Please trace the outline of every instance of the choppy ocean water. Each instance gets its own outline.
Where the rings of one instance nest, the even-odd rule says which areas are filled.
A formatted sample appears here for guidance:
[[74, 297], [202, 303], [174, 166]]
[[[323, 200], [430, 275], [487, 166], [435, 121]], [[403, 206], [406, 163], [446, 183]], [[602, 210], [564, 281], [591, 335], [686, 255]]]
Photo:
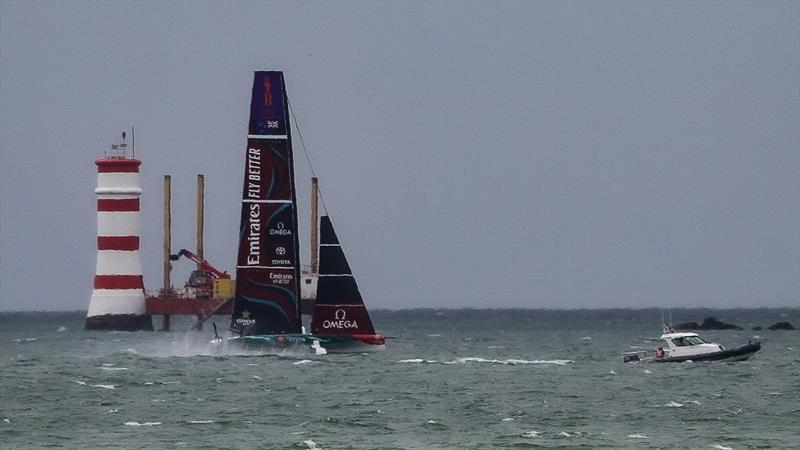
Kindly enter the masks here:
[[[373, 311], [377, 329], [390, 337], [385, 353], [312, 356], [305, 354], [273, 356], [224, 355], [215, 357], [208, 343], [211, 331], [187, 332], [191, 322], [174, 320], [172, 333], [84, 332], [83, 313], [0, 313], [0, 447], [5, 448], [414, 448], [496, 448], [519, 447], [576, 448], [795, 448], [800, 446], [800, 331], [767, 331], [766, 326], [782, 320], [800, 326], [799, 309], [763, 309], [755, 310], [672, 310], [675, 321], [700, 321], [710, 315], [746, 328], [742, 331], [710, 331], [703, 336], [729, 346], [760, 338], [764, 349], [749, 361], [732, 363], [624, 364], [620, 354], [631, 346], [652, 346], [644, 340], [660, 334], [658, 310], [541, 311], [525, 310], [445, 310]], [[226, 317], [215, 321], [226, 329]]]

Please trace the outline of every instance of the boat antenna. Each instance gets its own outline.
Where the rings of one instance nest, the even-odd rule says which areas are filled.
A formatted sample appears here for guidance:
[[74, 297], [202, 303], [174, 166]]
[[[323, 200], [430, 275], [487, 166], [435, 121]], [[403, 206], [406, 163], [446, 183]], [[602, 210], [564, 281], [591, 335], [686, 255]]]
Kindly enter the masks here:
[[135, 158], [135, 140], [134, 127], [133, 124], [131, 128], [132, 148], [132, 157]]
[[[292, 117], [295, 129], [296, 129], [301, 145], [309, 166], [311, 173], [313, 177], [317, 177], [303, 138], [300, 128], [299, 122], [297, 119], [287, 92], [286, 99], [290, 113]], [[320, 200], [322, 204], [323, 209], [326, 215], [328, 215], [328, 213], [322, 192], [318, 185], [318, 195]]]

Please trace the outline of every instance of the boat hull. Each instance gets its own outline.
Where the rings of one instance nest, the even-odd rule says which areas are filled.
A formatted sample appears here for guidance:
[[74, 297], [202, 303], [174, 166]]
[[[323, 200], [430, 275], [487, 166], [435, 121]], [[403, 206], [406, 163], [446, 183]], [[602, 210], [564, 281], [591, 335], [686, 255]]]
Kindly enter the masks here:
[[319, 339], [322, 346], [326, 349], [328, 353], [359, 353], [376, 352], [385, 350], [385, 337], [378, 334], [360, 334], [358, 335], [314, 335]]
[[761, 349], [761, 344], [758, 342], [751, 343], [734, 348], [716, 352], [701, 354], [676, 357], [656, 358], [652, 361], [661, 363], [672, 362], [680, 362], [691, 361], [695, 362], [712, 361], [741, 361], [746, 360]]
[[265, 335], [235, 336], [224, 340], [216, 339], [213, 341], [215, 344], [224, 346], [229, 349], [231, 348], [259, 354], [272, 354], [306, 352], [318, 354], [316, 350], [315, 343], [319, 343], [319, 339], [313, 336], [306, 334], [285, 334], [281, 335]]

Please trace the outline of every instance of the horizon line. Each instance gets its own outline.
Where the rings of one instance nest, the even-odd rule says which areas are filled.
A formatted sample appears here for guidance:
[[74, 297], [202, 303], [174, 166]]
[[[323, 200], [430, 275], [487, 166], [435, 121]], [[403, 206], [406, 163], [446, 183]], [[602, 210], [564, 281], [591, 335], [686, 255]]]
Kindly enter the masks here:
[[[456, 307], [438, 306], [424, 307], [398, 308], [369, 308], [370, 312], [384, 311], [393, 312], [426, 310], [447, 311], [472, 310], [476, 311], [493, 310], [501, 311], [506, 310], [551, 311], [579, 311], [644, 310], [680, 309], [695, 310], [749, 310], [772, 309], [793, 309], [800, 310], [800, 305], [777, 305], [775, 306], [750, 306], [740, 307], [698, 306], [680, 306], [665, 308], [655, 306], [607, 307], [606, 306], [598, 307], [565, 308], [543, 307], [476, 307], [472, 306]], [[80, 309], [46, 310], [10, 310], [0, 309], [0, 314], [9, 313], [86, 313], [88, 310]], [[159, 316], [159, 314], [152, 314], [152, 316]], [[227, 315], [220, 315], [221, 318]]]

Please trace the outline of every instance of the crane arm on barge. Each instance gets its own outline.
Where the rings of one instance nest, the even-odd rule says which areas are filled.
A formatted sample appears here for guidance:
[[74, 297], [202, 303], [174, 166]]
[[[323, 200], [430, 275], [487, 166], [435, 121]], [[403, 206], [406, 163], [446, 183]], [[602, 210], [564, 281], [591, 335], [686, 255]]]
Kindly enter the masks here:
[[181, 249], [178, 254], [170, 255], [170, 261], [178, 261], [182, 255], [183, 256], [198, 264], [200, 270], [211, 274], [214, 278], [225, 279], [230, 279], [230, 275], [225, 271], [220, 271], [214, 267], [204, 259], [187, 249]]

